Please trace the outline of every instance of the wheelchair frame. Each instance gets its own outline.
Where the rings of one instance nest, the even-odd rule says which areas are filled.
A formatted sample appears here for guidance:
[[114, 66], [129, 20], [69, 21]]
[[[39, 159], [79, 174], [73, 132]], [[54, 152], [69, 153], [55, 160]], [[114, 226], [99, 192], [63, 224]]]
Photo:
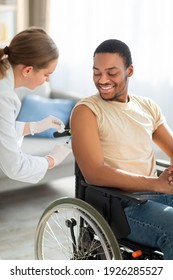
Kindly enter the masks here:
[[[139, 204], [147, 202], [136, 194], [125, 192], [118, 189], [107, 187], [100, 187], [87, 184], [77, 164], [75, 164], [75, 198], [64, 198], [58, 199], [51, 203], [44, 212], [39, 221], [36, 232], [35, 241], [35, 255], [36, 259], [87, 259], [91, 260], [108, 259], [114, 260], [115, 259], [163, 259], [163, 254], [156, 248], [150, 248], [146, 246], [129, 241], [126, 237], [131, 232], [122, 206], [122, 200], [129, 200]], [[158, 175], [169, 165], [167, 161], [159, 160], [156, 162], [158, 169]]]

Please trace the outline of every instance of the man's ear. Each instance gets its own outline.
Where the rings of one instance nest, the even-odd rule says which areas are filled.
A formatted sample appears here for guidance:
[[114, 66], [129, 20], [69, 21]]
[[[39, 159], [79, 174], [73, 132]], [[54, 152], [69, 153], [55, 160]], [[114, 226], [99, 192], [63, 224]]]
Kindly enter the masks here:
[[133, 75], [134, 69], [132, 63], [128, 68], [128, 77], [131, 77]]
[[22, 69], [22, 73], [23, 77], [27, 77], [28, 75], [29, 73], [30, 75], [31, 70], [32, 72], [33, 66], [24, 66]]

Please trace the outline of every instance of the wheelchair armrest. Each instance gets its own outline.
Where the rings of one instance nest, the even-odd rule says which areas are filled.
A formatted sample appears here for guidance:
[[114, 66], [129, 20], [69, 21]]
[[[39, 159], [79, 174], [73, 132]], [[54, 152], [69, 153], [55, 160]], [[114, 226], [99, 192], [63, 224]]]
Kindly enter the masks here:
[[170, 162], [168, 160], [158, 159], [156, 161], [156, 165], [158, 177], [165, 169], [165, 168], [169, 168], [170, 166]]
[[94, 185], [87, 184], [84, 180], [81, 180], [81, 185], [82, 185], [86, 187], [93, 188], [98, 190], [109, 195], [113, 195], [111, 196], [116, 197], [122, 199], [130, 200], [138, 204], [141, 204], [146, 202], [148, 200], [143, 198], [142, 197], [135, 193], [132, 193], [120, 190], [120, 189], [108, 187], [101, 187]]
[[156, 165], [159, 166], [161, 166], [167, 168], [170, 166], [170, 162], [168, 160], [158, 159], [156, 161]]

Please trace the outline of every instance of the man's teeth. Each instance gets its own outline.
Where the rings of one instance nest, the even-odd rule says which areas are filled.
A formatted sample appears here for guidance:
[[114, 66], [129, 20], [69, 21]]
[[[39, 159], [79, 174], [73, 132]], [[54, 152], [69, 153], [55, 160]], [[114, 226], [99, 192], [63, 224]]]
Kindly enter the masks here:
[[114, 87], [112, 86], [102, 86], [100, 87], [104, 90], [108, 90]]

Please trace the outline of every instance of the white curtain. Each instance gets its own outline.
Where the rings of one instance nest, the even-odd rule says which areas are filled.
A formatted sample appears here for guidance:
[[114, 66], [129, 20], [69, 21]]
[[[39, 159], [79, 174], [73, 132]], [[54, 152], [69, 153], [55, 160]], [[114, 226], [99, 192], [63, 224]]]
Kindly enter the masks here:
[[79, 93], [82, 97], [95, 93], [95, 88], [92, 81], [92, 61], [93, 53], [98, 44], [107, 39], [112, 38], [117, 38], [127, 43], [131, 50], [135, 72], [130, 81], [130, 91], [138, 95], [144, 95], [150, 97], [160, 104], [168, 120], [169, 124], [173, 127], [173, 123], [171, 114], [173, 101], [173, 20], [172, 12], [173, 10], [173, 0], [65, 0], [50, 0], [50, 34], [56, 42], [60, 50], [60, 57], [59, 64], [56, 71], [53, 75], [51, 82], [54, 89], [70, 90]]
[[19, 32], [26, 28], [30, 26], [38, 26], [45, 29], [47, 32], [49, 29], [49, 25], [50, 19], [49, 21], [50, 11], [49, 12], [50, 4], [50, 0], [17, 0], [17, 32]]

